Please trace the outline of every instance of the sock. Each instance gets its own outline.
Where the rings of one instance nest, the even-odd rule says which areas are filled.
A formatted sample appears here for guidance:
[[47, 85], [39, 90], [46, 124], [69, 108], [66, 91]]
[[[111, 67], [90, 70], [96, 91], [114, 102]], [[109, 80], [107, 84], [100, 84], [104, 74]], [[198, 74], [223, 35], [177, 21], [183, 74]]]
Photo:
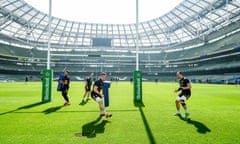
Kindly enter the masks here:
[[106, 114], [106, 110], [102, 110], [101, 113], [102, 114]]
[[187, 109], [186, 108], [185, 113], [189, 113]]
[[180, 110], [177, 110], [177, 113], [180, 114]]

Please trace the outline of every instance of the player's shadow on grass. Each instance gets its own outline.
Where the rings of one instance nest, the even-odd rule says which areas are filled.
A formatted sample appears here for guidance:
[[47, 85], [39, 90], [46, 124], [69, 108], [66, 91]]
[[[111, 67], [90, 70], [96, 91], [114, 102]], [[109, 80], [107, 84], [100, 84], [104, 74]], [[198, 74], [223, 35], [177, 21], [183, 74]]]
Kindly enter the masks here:
[[134, 102], [134, 105], [139, 108], [140, 113], [144, 124], [145, 126], [146, 131], [148, 135], [149, 140], [151, 144], [155, 144], [155, 142], [156, 144], [155, 139], [153, 135], [150, 127], [147, 120], [142, 108], [142, 107], [146, 107], [145, 106], [143, 102]]
[[35, 107], [46, 103], [42, 102], [38, 102], [36, 103], [35, 103], [23, 106], [18, 108], [18, 110], [25, 109], [27, 109]]
[[75, 136], [80, 137], [84, 136], [88, 138], [95, 138], [97, 134], [104, 133], [105, 129], [105, 125], [110, 122], [107, 120], [102, 120], [101, 122], [101, 118], [103, 117], [99, 117], [95, 120], [90, 122], [83, 125], [82, 128], [82, 133], [76, 133]]
[[37, 102], [32, 104], [31, 104], [20, 107], [14, 110], [9, 111], [2, 113], [0, 113], [0, 115], [5, 115], [6, 114], [15, 112], [23, 109], [27, 109], [35, 107], [46, 103], [42, 102]]
[[200, 122], [193, 120], [190, 119], [186, 120], [180, 115], [177, 116], [182, 120], [185, 121], [189, 124], [190, 124], [194, 125], [197, 129], [197, 133], [198, 132], [202, 134], [206, 134], [207, 132], [211, 132], [211, 129], [210, 129], [204, 124]]
[[51, 107], [43, 111], [42, 112], [42, 113], [47, 114], [49, 114], [55, 112], [59, 110], [63, 107], [64, 107], [62, 104], [61, 106]]

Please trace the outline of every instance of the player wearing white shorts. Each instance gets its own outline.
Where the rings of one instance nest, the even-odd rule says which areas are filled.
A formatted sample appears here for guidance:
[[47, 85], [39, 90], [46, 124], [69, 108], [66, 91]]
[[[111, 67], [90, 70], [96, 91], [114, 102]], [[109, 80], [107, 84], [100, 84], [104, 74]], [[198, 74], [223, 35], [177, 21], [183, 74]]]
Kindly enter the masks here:
[[112, 114], [107, 113], [105, 109], [105, 107], [103, 101], [104, 96], [101, 92], [101, 91], [103, 88], [103, 82], [106, 78], [106, 73], [101, 73], [100, 75], [100, 79], [95, 82], [93, 87], [93, 91], [91, 93], [91, 97], [97, 102], [98, 102], [100, 110], [100, 116], [106, 116], [107, 118], [112, 116]]
[[177, 72], [176, 75], [179, 80], [179, 85], [181, 86], [177, 89], [173, 91], [176, 92], [177, 92], [181, 91], [179, 95], [177, 96], [176, 101], [176, 108], [177, 110], [176, 115], [181, 115], [180, 110], [180, 104], [182, 105], [185, 111], [185, 119], [187, 119], [189, 115], [189, 114], [186, 103], [185, 102], [191, 95], [191, 88], [192, 88], [191, 84], [189, 80], [183, 76], [182, 72]]

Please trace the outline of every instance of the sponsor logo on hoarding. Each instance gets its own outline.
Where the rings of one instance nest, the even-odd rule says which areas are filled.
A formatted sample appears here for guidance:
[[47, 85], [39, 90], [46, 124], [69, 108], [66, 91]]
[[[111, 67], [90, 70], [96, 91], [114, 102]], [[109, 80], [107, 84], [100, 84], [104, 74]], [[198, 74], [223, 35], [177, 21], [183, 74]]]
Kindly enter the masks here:
[[137, 81], [137, 94], [136, 99], [139, 100], [141, 99], [141, 91], [140, 78], [138, 78]]
[[49, 100], [49, 78], [45, 78], [45, 91], [44, 100]]
[[139, 73], [138, 72], [137, 77], [140, 77], [142, 75]]

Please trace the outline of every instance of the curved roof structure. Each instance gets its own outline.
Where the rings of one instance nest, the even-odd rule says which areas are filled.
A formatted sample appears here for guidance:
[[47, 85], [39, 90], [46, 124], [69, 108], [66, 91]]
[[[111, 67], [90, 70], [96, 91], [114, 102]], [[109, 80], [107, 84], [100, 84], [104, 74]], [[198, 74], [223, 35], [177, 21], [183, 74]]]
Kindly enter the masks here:
[[[174, 45], [179, 45], [194, 39], [199, 39], [200, 41], [204, 41], [206, 35], [225, 27], [232, 23], [236, 22], [239, 23], [240, 17], [240, 0], [185, 0], [167, 14], [149, 21], [141, 22], [139, 26], [140, 50], [145, 51], [162, 48], [168, 48]], [[134, 50], [136, 45], [136, 29], [135, 24], [109, 24], [87, 23], [73, 21], [69, 21], [59, 18], [53, 17], [51, 27], [51, 38], [52, 48], [56, 50], [73, 49], [82, 49], [95, 47], [94, 40], [106, 41], [110, 44], [111, 48], [117, 48], [120, 50]], [[48, 15], [36, 9], [22, 0], [0, 0], [0, 39], [10, 43], [16, 43], [33, 47], [42, 48], [47, 48], [48, 36]]]
[[[85, 1], [77, 0], [58, 0], [56, 1], [52, 0], [52, 16], [67, 20], [73, 21], [93, 23], [117, 24], [121, 24], [136, 23], [136, 0], [89, 0]], [[184, 0], [160, 0], [162, 1], [156, 0], [139, 0], [138, 6], [139, 12], [139, 22], [147, 21], [161, 16], [172, 10], [175, 7], [180, 4]], [[27, 3], [44, 13], [49, 13], [49, 0], [23, 0]]]

